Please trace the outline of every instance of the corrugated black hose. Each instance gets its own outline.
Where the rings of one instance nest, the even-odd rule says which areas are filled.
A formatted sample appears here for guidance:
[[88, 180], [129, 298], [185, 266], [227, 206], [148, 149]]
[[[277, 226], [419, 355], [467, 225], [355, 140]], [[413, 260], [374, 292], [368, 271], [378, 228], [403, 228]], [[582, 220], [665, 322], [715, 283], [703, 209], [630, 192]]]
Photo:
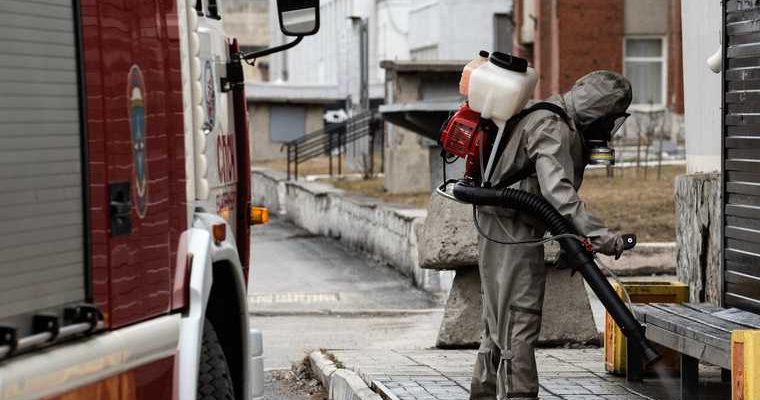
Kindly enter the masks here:
[[[591, 252], [584, 247], [583, 243], [570, 236], [565, 236], [557, 239], [569, 258], [570, 263], [583, 277], [618, 325], [625, 336], [634, 343], [638, 344], [643, 361], [647, 365], [657, 360], [660, 356], [645, 338], [644, 328], [637, 320], [616, 293], [597, 265]], [[460, 182], [453, 187], [452, 195], [459, 201], [479, 206], [495, 206], [508, 208], [527, 213], [541, 219], [546, 225], [551, 235], [578, 235], [577, 231], [570, 221], [564, 217], [549, 203], [542, 197], [520, 190], [508, 188], [497, 189], [477, 187]]]

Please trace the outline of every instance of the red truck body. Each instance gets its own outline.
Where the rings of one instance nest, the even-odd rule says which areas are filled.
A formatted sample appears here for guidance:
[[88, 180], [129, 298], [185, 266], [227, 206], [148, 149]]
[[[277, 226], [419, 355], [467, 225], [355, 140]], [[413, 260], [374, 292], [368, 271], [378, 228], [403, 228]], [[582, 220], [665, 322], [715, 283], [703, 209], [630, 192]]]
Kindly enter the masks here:
[[[0, 334], [0, 399], [194, 399], [205, 321], [212, 323], [226, 357], [237, 399], [260, 397], [262, 374], [260, 333], [249, 328], [245, 290], [250, 249], [250, 166], [246, 99], [242, 82], [229, 82], [228, 72], [241, 61], [231, 57], [240, 51], [236, 41], [224, 37], [218, 12], [189, 0], [63, 0], [37, 7], [20, 0], [11, 0], [0, 6], [0, 22], [20, 33], [0, 41], [0, 60], [16, 55], [36, 58], [37, 46], [55, 50], [43, 58], [66, 61], [65, 74], [30, 74], [24, 85], [76, 87], [77, 99], [69, 93], [63, 121], [56, 120], [57, 110], [40, 112], [39, 119], [24, 117], [23, 124], [43, 123], [67, 141], [67, 147], [56, 149], [51, 138], [32, 145], [0, 132], [0, 142], [36, 146], [42, 160], [62, 154], [59, 163], [82, 177], [75, 187], [56, 186], [55, 172], [41, 177], [52, 190], [80, 190], [80, 213], [72, 212], [84, 256], [71, 280], [84, 279], [68, 293], [83, 292], [73, 299], [53, 292], [49, 303], [0, 314], [0, 333], [10, 333], [6, 342]], [[56, 123], [78, 122], [78, 132], [57, 132]], [[81, 303], [98, 315], [89, 320], [74, 312]], [[8, 96], [28, 97], [22, 86], [11, 82]], [[0, 276], [14, 269], [0, 250]], [[40, 192], [29, 191], [28, 207], [38, 206]], [[0, 206], [16, 198], [0, 191]], [[51, 230], [72, 221], [60, 222], [51, 214]], [[56, 35], [60, 35], [60, 56], [56, 54]], [[40, 321], [53, 321], [49, 329], [39, 326]], [[20, 177], [10, 183], [20, 186], [27, 183]], [[0, 150], [0, 159], [13, 149]], [[36, 134], [22, 127], [20, 134]], [[35, 43], [38, 33], [44, 42]], [[11, 167], [24, 168], [20, 161]], [[0, 61], [0, 73], [7, 67]]]

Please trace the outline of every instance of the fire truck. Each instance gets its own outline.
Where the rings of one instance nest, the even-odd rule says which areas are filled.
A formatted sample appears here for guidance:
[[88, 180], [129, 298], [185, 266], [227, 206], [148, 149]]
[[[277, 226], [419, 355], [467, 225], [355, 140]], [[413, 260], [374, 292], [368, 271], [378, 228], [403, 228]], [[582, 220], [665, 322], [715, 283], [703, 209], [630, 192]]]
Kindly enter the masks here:
[[221, 0], [3, 0], [0, 4], [0, 284], [0, 399], [249, 399], [263, 396], [262, 334], [249, 325], [246, 297], [250, 225], [267, 217], [265, 211], [251, 207], [250, 162], [242, 62], [291, 47], [319, 29], [318, 1], [277, 1], [281, 31], [297, 38], [289, 44], [251, 54], [242, 54], [236, 40], [224, 36]]

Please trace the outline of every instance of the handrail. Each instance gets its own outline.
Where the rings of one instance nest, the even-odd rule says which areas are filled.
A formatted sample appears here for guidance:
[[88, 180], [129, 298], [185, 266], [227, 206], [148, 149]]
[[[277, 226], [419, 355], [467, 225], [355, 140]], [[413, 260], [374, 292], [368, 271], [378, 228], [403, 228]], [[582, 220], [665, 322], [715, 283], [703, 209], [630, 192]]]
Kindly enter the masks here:
[[382, 139], [382, 118], [374, 111], [365, 111], [355, 115], [342, 123], [333, 125], [307, 134], [299, 138], [283, 143], [281, 150], [285, 150], [287, 158], [287, 179], [291, 180], [291, 169], [294, 173], [295, 179], [298, 179], [298, 165], [315, 158], [326, 155], [329, 157], [329, 174], [333, 176], [333, 154], [337, 149], [338, 163], [338, 174], [342, 174], [342, 161], [346, 145], [365, 137], [371, 137], [371, 145], [374, 149], [376, 135], [380, 133]]

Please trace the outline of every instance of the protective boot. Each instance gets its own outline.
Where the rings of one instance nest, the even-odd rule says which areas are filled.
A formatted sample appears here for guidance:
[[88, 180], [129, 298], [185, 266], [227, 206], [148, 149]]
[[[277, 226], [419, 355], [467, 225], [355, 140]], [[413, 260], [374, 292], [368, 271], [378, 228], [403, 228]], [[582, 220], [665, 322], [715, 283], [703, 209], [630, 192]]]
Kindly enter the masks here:
[[[484, 330], [471, 384], [471, 399], [537, 399], [539, 389], [534, 350], [540, 329], [546, 271], [543, 246], [506, 246], [481, 239], [479, 243], [481, 283], [483, 294], [483, 306]], [[527, 216], [515, 213], [510, 216], [481, 213], [479, 220], [482, 229], [497, 240], [533, 240], [541, 237], [545, 228], [537, 221]], [[512, 235], [506, 236], [505, 231]]]
[[487, 327], [483, 333], [480, 346], [478, 351], [472, 379], [470, 399], [485, 400], [492, 400], [497, 398], [497, 372], [501, 357], [501, 353], [498, 347], [493, 343], [488, 335]]

